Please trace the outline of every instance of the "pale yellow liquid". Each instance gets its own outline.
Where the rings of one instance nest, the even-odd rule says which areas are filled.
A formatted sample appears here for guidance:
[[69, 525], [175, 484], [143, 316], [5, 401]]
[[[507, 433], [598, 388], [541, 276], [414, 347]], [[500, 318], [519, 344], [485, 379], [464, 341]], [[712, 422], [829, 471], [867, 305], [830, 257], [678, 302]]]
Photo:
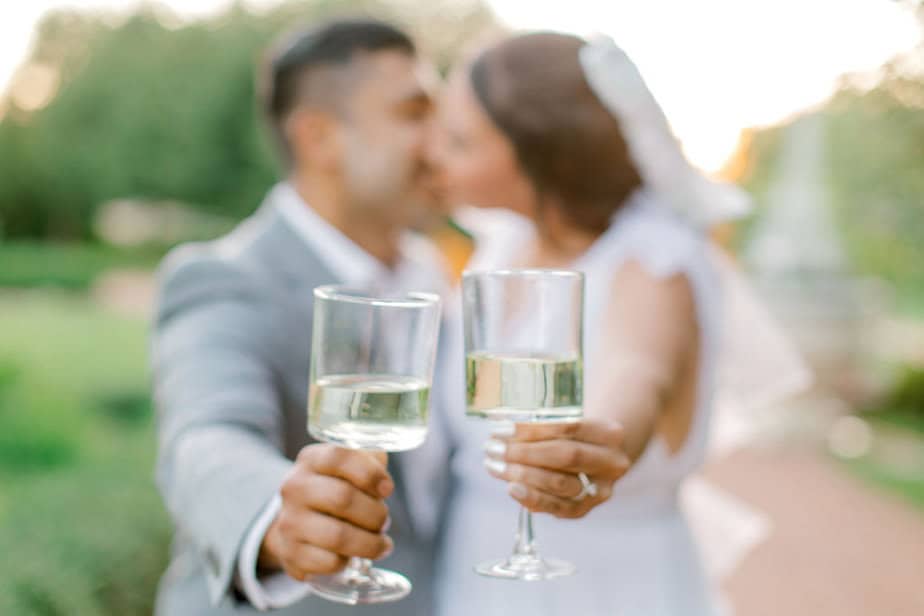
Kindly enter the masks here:
[[399, 451], [415, 448], [422, 444], [426, 436], [429, 392], [427, 381], [411, 377], [392, 375], [337, 375], [320, 378], [311, 386], [309, 394], [309, 432], [314, 438], [356, 449]]
[[471, 353], [466, 359], [467, 401], [467, 414], [495, 420], [526, 421], [564, 421], [578, 419], [582, 414], [582, 361], [575, 356], [527, 355], [508, 355], [488, 353]]

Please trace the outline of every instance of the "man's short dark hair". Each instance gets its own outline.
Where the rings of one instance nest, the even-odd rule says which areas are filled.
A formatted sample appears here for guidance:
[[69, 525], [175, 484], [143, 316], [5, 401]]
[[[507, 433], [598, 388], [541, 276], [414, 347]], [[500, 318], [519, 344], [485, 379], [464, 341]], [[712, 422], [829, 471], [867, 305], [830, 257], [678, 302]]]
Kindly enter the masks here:
[[[304, 97], [319, 99], [333, 95], [330, 91], [312, 93], [306, 91], [306, 76], [316, 69], [346, 67], [357, 53], [390, 50], [402, 51], [412, 56], [416, 53], [414, 44], [409, 36], [394, 26], [379, 20], [363, 18], [333, 20], [317, 26], [300, 30], [283, 38], [280, 43], [272, 48], [259, 80], [259, 91], [264, 114], [284, 153], [288, 157], [288, 147], [282, 126], [290, 113]], [[340, 101], [327, 101], [334, 104]]]

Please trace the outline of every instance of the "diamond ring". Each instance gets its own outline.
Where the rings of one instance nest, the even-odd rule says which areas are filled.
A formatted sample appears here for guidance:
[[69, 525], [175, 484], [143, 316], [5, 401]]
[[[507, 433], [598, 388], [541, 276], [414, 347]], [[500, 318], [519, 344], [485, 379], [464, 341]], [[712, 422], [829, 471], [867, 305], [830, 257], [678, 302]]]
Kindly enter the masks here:
[[577, 474], [582, 486], [580, 493], [573, 497], [572, 500], [576, 501], [580, 501], [589, 495], [590, 496], [596, 496], [598, 491], [597, 485], [589, 479], [585, 473], [581, 472]]

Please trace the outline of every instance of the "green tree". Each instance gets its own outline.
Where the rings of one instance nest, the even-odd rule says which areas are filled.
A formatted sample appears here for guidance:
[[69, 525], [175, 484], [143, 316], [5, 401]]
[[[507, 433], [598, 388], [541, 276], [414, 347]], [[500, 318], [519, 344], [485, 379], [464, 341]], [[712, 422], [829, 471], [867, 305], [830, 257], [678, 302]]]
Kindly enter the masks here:
[[469, 37], [494, 23], [492, 15], [476, 0], [415, 3], [379, 0], [323, 0], [285, 3], [264, 14], [253, 14], [237, 4], [213, 19], [182, 23], [155, 4], [148, 6], [118, 24], [109, 16], [69, 12], [52, 13], [41, 22], [32, 61], [54, 69], [60, 77], [59, 91], [47, 106], [32, 112], [12, 107], [0, 123], [0, 219], [7, 237], [90, 238], [94, 209], [107, 200], [126, 197], [182, 201], [207, 211], [240, 217], [250, 213], [278, 173], [254, 104], [254, 67], [272, 36], [297, 24], [339, 14], [373, 14], [403, 24], [422, 41], [422, 47], [445, 66]]
[[[826, 147], [826, 176], [830, 200], [855, 268], [861, 273], [880, 277], [892, 283], [904, 308], [924, 312], [924, 156], [924, 45], [924, 41], [917, 48], [890, 61], [875, 74], [845, 76], [840, 89], [820, 111], [825, 123]], [[750, 176], [746, 184], [761, 198], [771, 184], [779, 150], [780, 128], [774, 127], [755, 135]], [[924, 4], [918, 3], [917, 14], [924, 27]]]

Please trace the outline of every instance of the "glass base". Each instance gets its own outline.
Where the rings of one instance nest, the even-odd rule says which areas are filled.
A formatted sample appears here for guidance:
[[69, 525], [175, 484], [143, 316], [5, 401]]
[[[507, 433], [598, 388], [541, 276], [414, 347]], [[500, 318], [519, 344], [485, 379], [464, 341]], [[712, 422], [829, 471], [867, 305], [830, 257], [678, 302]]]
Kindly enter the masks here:
[[477, 573], [484, 576], [505, 579], [512, 579], [528, 581], [538, 581], [571, 575], [576, 571], [575, 565], [561, 560], [548, 559], [533, 555], [513, 555], [508, 558], [484, 562], [474, 568]]
[[407, 596], [412, 588], [410, 581], [404, 576], [396, 572], [377, 568], [369, 568], [368, 574], [349, 568], [335, 575], [313, 578], [308, 584], [316, 594], [328, 600], [350, 605], [358, 605], [397, 601]]

